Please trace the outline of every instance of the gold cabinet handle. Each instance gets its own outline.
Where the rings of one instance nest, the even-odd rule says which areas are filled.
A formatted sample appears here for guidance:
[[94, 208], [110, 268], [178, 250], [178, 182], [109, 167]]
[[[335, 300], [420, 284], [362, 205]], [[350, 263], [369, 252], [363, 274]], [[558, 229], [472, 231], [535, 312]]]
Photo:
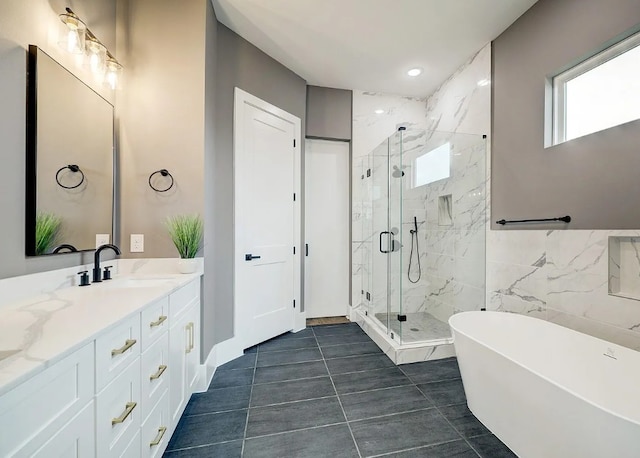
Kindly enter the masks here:
[[187, 355], [188, 354], [192, 351], [194, 347], [193, 343], [194, 339], [193, 335], [194, 333], [194, 323], [190, 321], [185, 328], [189, 333], [189, 339], [188, 346], [186, 350]]
[[125, 345], [118, 349], [113, 349], [111, 352], [112, 357], [121, 354], [125, 352], [133, 346], [137, 341], [134, 339], [129, 339], [125, 341]]
[[149, 445], [151, 447], [157, 446], [161, 442], [164, 435], [167, 429], [167, 427], [162, 426], [158, 428], [158, 432], [155, 438]]
[[150, 376], [150, 380], [154, 380], [160, 378], [160, 377], [164, 372], [167, 368], [167, 366], [165, 365], [160, 365], [157, 372], [153, 374]]
[[195, 339], [194, 334], [195, 336], [194, 323], [192, 322], [189, 323], [191, 331], [190, 334], [191, 339], [190, 342], [190, 350], [191, 352], [194, 348], [194, 341]]
[[112, 419], [112, 426], [121, 423], [123, 423], [131, 413], [133, 411], [137, 404], [136, 402], [128, 402], [124, 411], [119, 417], [115, 418]]
[[163, 315], [159, 317], [157, 321], [154, 321], [150, 323], [150, 327], [156, 327], [161, 325], [167, 318], [168, 317]]

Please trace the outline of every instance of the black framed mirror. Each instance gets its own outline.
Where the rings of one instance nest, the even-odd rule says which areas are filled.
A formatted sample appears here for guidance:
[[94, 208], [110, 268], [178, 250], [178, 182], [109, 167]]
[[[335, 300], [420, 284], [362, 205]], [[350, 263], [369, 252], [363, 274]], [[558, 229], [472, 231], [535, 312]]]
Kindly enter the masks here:
[[26, 165], [26, 255], [35, 256], [95, 249], [97, 238], [102, 238], [103, 242], [111, 241], [113, 236], [114, 156], [114, 109], [110, 103], [36, 46], [30, 45], [28, 53], [27, 76]]

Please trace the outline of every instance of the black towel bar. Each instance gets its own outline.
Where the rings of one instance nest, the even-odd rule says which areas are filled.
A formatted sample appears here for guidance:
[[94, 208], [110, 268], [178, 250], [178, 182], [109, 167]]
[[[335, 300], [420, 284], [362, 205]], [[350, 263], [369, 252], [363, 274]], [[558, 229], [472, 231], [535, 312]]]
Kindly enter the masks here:
[[537, 219], [515, 220], [506, 220], [504, 219], [496, 221], [496, 223], [502, 225], [516, 223], [544, 222], [552, 222], [559, 221], [567, 223], [571, 222], [571, 217], [569, 215], [555, 218]]

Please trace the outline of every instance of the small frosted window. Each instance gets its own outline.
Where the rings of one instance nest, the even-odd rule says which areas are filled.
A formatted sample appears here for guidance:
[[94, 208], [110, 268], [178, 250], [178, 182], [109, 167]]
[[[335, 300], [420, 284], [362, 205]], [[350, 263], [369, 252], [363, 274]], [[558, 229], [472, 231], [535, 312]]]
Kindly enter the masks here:
[[425, 185], [430, 183], [450, 177], [450, 142], [445, 144], [426, 153], [416, 158], [414, 166], [414, 187]]
[[640, 118], [640, 44], [640, 34], [636, 34], [553, 78], [554, 102], [554, 145], [563, 142], [635, 120]]

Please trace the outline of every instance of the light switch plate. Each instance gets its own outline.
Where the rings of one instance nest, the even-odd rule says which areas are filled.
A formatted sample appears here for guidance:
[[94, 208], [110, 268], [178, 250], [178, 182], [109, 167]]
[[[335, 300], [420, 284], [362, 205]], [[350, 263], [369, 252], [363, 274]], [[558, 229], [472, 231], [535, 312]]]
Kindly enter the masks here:
[[95, 243], [96, 248], [97, 248], [102, 245], [111, 243], [110, 242], [110, 234], [96, 234]]
[[133, 253], [139, 253], [144, 252], [144, 235], [142, 234], [131, 234], [130, 237], [130, 252]]

